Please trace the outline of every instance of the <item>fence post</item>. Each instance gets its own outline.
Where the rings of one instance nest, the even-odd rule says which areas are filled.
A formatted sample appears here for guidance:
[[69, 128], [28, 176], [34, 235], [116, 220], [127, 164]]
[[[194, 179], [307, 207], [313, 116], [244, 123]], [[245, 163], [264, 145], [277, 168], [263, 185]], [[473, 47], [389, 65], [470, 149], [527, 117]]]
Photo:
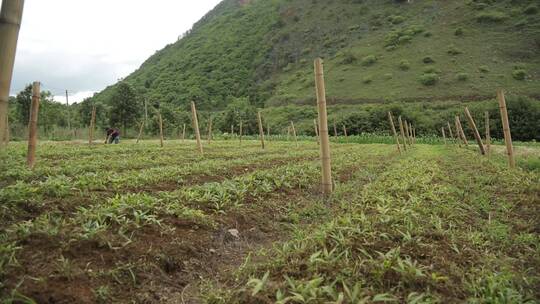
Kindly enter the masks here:
[[489, 156], [491, 152], [491, 143], [490, 128], [490, 124], [489, 111], [485, 111], [485, 133], [486, 139], [485, 137], [486, 143], [486, 152], [488, 155]]
[[243, 129], [243, 123], [244, 122], [240, 121], [239, 128], [239, 143], [240, 147], [242, 143]]
[[390, 123], [392, 133], [397, 144], [398, 151], [400, 154], [402, 153], [400, 144], [398, 134], [397, 134], [395, 126], [391, 112], [388, 112], [388, 116]]
[[159, 111], [158, 116], [159, 121], [160, 139], [160, 145], [163, 149], [164, 146], [164, 142], [163, 127], [163, 122], [161, 113]]
[[297, 147], [298, 147], [298, 143], [296, 130], [294, 124], [293, 120], [292, 122], [291, 120], [291, 127], [293, 132], [293, 136]]
[[456, 143], [456, 140], [453, 133], [451, 126], [449, 122], [447, 122], [447, 126], [449, 131], [450, 137], [451, 137], [453, 142]]
[[186, 126], [185, 122], [183, 125], [182, 138], [182, 142], [185, 142]]
[[406, 138], [405, 133], [403, 121], [401, 116], [398, 116], [398, 120], [400, 128], [400, 131], [403, 143], [403, 147], [406, 152], [407, 150]]
[[260, 111], [258, 111], [257, 115], [258, 119], [258, 123], [260, 136], [261, 144], [262, 149], [265, 149], [264, 132], [262, 121], [262, 119]]
[[319, 128], [318, 132], [320, 136], [320, 146], [322, 166], [322, 193], [329, 196], [333, 190], [331, 167], [331, 161], [328, 128], [326, 97], [324, 78], [324, 72], [322, 60], [319, 58], [315, 60], [315, 77], [317, 97], [318, 111], [319, 125], [318, 123]]
[[34, 82], [32, 86], [32, 99], [30, 112], [30, 116], [28, 128], [29, 129], [28, 140], [27, 164], [30, 169], [33, 169], [35, 164], [35, 155], [37, 147], [38, 135], [38, 130], [37, 125], [39, 112], [40, 98], [40, 82]]
[[143, 120], [140, 125], [140, 127], [138, 135], [136, 142], [138, 144], [142, 135], [142, 133], [144, 129], [144, 120]]
[[345, 125], [343, 125], [343, 129], [344, 135], [347, 139], [348, 136], [347, 129]]
[[474, 136], [476, 140], [480, 150], [481, 155], [485, 155], [485, 149], [480, 135], [475, 122], [468, 108], [466, 106], [465, 108], [465, 114], [467, 119], [469, 123], [470, 128], [473, 130]]
[[461, 124], [459, 116], [456, 116], [456, 127], [461, 138], [466, 147], [468, 147], [468, 141], [464, 133], [464, 131]]
[[410, 142], [410, 138], [409, 125], [407, 121], [408, 120], [404, 120], [404, 126], [405, 130], [406, 140], [407, 145], [411, 146]]
[[447, 146], [447, 141], [444, 127], [441, 128], [442, 134], [444, 141], [445, 146]]
[[92, 145], [93, 141], [94, 132], [95, 128], [96, 110], [96, 106], [94, 105], [92, 109], [90, 125], [89, 132], [89, 144]]
[[334, 136], [337, 137], [338, 137], [338, 134], [336, 124], [334, 120], [333, 124], [334, 132]]
[[515, 163], [512, 138], [511, 133], [507, 109], [506, 104], [505, 96], [503, 90], [497, 90], [497, 99], [498, 99], [502, 122], [508, 158], [510, 168], [515, 168], [516, 164]]
[[191, 103], [192, 115], [193, 125], [195, 132], [196, 140], [198, 149], [200, 153], [200, 154], [204, 154], [201, 139], [199, 127], [197, 112], [195, 102], [192, 101]]
[[210, 144], [212, 140], [212, 125], [213, 121], [211, 116], [209, 119], [208, 129], [207, 140], [208, 144]]

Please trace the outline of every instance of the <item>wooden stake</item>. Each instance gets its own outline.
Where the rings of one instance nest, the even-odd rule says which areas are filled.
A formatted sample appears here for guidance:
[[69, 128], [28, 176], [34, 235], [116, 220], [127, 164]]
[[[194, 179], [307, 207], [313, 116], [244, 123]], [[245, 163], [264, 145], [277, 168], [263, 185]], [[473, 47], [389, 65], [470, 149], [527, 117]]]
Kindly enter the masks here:
[[201, 155], [202, 153], [203, 155], [203, 148], [200, 135], [198, 119], [197, 115], [196, 106], [194, 102], [192, 100], [191, 105], [192, 111], [192, 115], [193, 127], [194, 127], [197, 144], [198, 149]]
[[486, 152], [489, 156], [491, 152], [491, 143], [490, 128], [490, 124], [489, 111], [485, 111], [485, 130]]
[[136, 142], [138, 144], [142, 136], [142, 135], [144, 128], [144, 122], [145, 124], [144, 119], [140, 124], [140, 126], [138, 136]]
[[473, 133], [479, 147], [481, 155], [485, 155], [486, 154], [484, 145], [482, 141], [482, 139], [478, 130], [475, 122], [468, 108], [466, 106], [465, 108], [465, 114], [468, 121], [470, 127], [473, 131]]
[[395, 125], [393, 120], [393, 116], [392, 116], [391, 112], [388, 112], [388, 117], [390, 122], [391, 130], [397, 145], [398, 151], [401, 155], [402, 153], [401, 148], [398, 135], [396, 131]]
[[231, 136], [234, 136], [234, 124], [232, 124], [231, 127]]
[[449, 131], [450, 136], [454, 142], [455, 143], [457, 142], [455, 137], [454, 136], [451, 126], [449, 122], [447, 122], [447, 126]]
[[459, 116], [456, 116], [456, 124], [458, 129], [458, 133], [460, 134], [462, 140], [466, 147], [468, 147], [468, 141], [465, 134], [464, 133], [463, 127], [462, 127]]
[[298, 143], [297, 135], [296, 130], [294, 124], [293, 120], [292, 122], [291, 120], [291, 126], [293, 134], [294, 139], [297, 147], [299, 146]]
[[508, 159], [510, 168], [514, 169], [516, 165], [515, 163], [512, 139], [506, 103], [504, 92], [501, 90], [497, 90], [497, 97], [499, 104], [503, 129], [507, 151]]
[[96, 112], [96, 106], [94, 105], [92, 109], [90, 125], [89, 130], [89, 144], [92, 145], [93, 141], [94, 132], [95, 128]]
[[212, 126], [213, 120], [212, 122], [212, 117], [210, 117], [209, 120], [208, 130], [207, 139], [208, 144], [210, 144], [212, 139]]
[[185, 140], [186, 130], [186, 124], [183, 124], [182, 138], [182, 142], [186, 141]]
[[263, 128], [262, 119], [260, 111], [259, 110], [257, 114], [258, 120], [258, 122], [260, 137], [262, 149], [265, 149], [264, 132]]
[[242, 143], [243, 129], [243, 123], [244, 122], [240, 121], [239, 128], [239, 139], [240, 147]]
[[30, 112], [30, 116], [28, 128], [29, 129], [28, 142], [27, 164], [30, 169], [33, 169], [35, 164], [35, 155], [37, 147], [38, 135], [38, 130], [37, 125], [39, 112], [40, 98], [40, 82], [34, 82], [32, 86], [32, 100]]
[[337, 137], [338, 137], [338, 134], [336, 125], [335, 120], [333, 124], [334, 132], [334, 136]]
[[[18, 38], [22, 17], [24, 4], [24, 0], [7, 0], [2, 2], [2, 6], [0, 12], [0, 136], [3, 136], [6, 132], [6, 118], [8, 114], [8, 107], [10, 90], [16, 51]], [[4, 148], [4, 142], [0, 139], [0, 149]]]
[[317, 144], [320, 144], [319, 129], [317, 122], [317, 120], [315, 119], [313, 120], [314, 126], [315, 134], [317, 142]]
[[267, 124], [267, 137], [269, 141], [270, 139], [271, 133], [270, 130], [270, 126], [268, 122]]
[[66, 106], [67, 120], [68, 130], [71, 130], [70, 116], [69, 107], [69, 99], [68, 90], [66, 90]]
[[344, 136], [347, 138], [348, 137], [347, 130], [346, 126], [344, 125], [343, 124], [343, 128]]
[[163, 122], [161, 113], [158, 113], [159, 126], [160, 134], [160, 145], [163, 149], [164, 145], [164, 141], [163, 126]]
[[322, 165], [322, 191], [324, 195], [329, 195], [333, 192], [333, 188], [331, 164], [331, 159], [329, 139], [328, 124], [327, 115], [326, 94], [324, 78], [324, 71], [322, 59], [319, 58], [314, 61], [315, 71], [315, 79], [317, 96], [318, 112], [318, 132], [320, 139], [320, 149]]
[[287, 128], [287, 141], [290, 141], [291, 129], [291, 128], [289, 125]]
[[410, 140], [409, 125], [407, 121], [405, 119], [404, 124], [406, 140], [407, 145], [411, 146], [410, 145]]
[[444, 141], [445, 146], [447, 146], [447, 141], [445, 132], [445, 128], [443, 127], [441, 128], [442, 134]]
[[407, 151], [407, 147], [406, 140], [405, 131], [403, 121], [401, 116], [398, 116], [398, 120], [400, 128], [400, 131], [403, 143], [403, 147], [405, 151]]

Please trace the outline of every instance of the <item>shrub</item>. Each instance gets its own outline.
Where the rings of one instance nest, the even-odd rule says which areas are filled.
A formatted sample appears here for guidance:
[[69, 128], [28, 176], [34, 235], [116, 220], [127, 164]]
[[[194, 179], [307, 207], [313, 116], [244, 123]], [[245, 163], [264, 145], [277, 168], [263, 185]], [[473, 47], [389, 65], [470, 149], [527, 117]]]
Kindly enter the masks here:
[[537, 6], [535, 4], [531, 4], [525, 8], [523, 12], [528, 15], [537, 14], [539, 10]]
[[393, 15], [388, 18], [391, 23], [394, 24], [400, 24], [404, 22], [405, 20], [406, 19], [402, 16], [398, 15]]
[[489, 73], [490, 71], [489, 67], [485, 65], [479, 67], [479, 71], [482, 73]]
[[427, 67], [422, 71], [426, 74], [440, 74], [441, 72], [440, 70], [432, 66], [428, 67]]
[[373, 81], [371, 76], [367, 76], [363, 78], [362, 81], [365, 84], [369, 84], [373, 82], [371, 81]]
[[357, 61], [357, 57], [351, 52], [345, 52], [342, 54], [343, 58], [341, 61], [342, 64], [351, 64], [356, 62]]
[[465, 33], [464, 32], [462, 28], [459, 28], [455, 30], [454, 35], [457, 36], [461, 36]]
[[436, 61], [430, 56], [426, 56], [421, 60], [426, 64], [434, 63]]
[[500, 23], [506, 20], [508, 17], [507, 15], [501, 12], [493, 11], [489, 11], [491, 12], [484, 12], [477, 15], [476, 18], [477, 21], [483, 23]]
[[402, 70], [408, 70], [410, 69], [410, 65], [409, 61], [405, 60], [401, 60], [400, 65], [399, 63], [399, 68]]
[[469, 75], [466, 73], [458, 73], [457, 75], [457, 79], [460, 81], [467, 81], [469, 79]]
[[439, 78], [438, 74], [432, 73], [425, 73], [420, 77], [420, 81], [423, 85], [427, 86], [431, 86], [436, 84], [439, 79]]
[[513, 71], [512, 75], [514, 79], [519, 80], [525, 80], [526, 76], [527, 76], [527, 72], [523, 69], [517, 69]]
[[376, 56], [372, 55], [365, 56], [367, 57], [362, 58], [361, 63], [364, 66], [370, 66], [374, 64], [377, 60]]
[[391, 80], [393, 78], [393, 74], [391, 73], [386, 73], [385, 75], [384, 73], [384, 78], [387, 80]]
[[448, 54], [453, 55], [457, 55], [462, 54], [462, 51], [455, 46], [456, 45], [451, 45], [448, 51], [447, 50]]

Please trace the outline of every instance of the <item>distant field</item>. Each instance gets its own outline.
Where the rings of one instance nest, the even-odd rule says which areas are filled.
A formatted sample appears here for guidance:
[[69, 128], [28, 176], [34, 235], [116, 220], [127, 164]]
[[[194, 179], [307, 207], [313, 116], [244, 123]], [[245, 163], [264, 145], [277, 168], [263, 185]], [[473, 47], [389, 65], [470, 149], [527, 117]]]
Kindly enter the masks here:
[[0, 153], [0, 300], [6, 303], [370, 303], [390, 302], [411, 303], [535, 303], [540, 301], [540, 218], [540, 148], [536, 144], [515, 147], [519, 169], [507, 170], [503, 146], [496, 145], [490, 158], [479, 156], [472, 143], [468, 149], [439, 144], [432, 138], [399, 156], [393, 144], [332, 143], [333, 171], [336, 191], [330, 200], [319, 195], [319, 151], [316, 142], [269, 141], [266, 150], [261, 149], [258, 141], [219, 140], [205, 145], [205, 156], [197, 155], [194, 141], [167, 141], [162, 149], [157, 141], [125, 141], [118, 145], [88, 144], [84, 142], [44, 142], [39, 145], [36, 170], [25, 169], [25, 143], [10, 143], [7, 152]]

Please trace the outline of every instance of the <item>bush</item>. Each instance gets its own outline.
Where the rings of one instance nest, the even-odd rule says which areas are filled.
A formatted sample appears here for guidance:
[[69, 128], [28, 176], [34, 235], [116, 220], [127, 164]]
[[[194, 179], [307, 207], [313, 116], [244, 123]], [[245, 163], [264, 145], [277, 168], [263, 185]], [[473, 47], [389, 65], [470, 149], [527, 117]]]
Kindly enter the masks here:
[[377, 59], [376, 56], [372, 55], [365, 56], [367, 57], [362, 58], [361, 64], [364, 66], [370, 66], [376, 63]]
[[391, 80], [393, 78], [393, 74], [391, 73], [386, 73], [385, 75], [384, 73], [384, 78], [387, 80]]
[[489, 73], [490, 71], [489, 67], [485, 65], [479, 67], [479, 71], [482, 73]]
[[461, 36], [465, 33], [464, 32], [462, 28], [459, 28], [455, 30], [454, 35], [457, 36]]
[[438, 74], [432, 73], [425, 73], [420, 77], [420, 81], [423, 85], [427, 86], [431, 86], [436, 84], [438, 82], [439, 78]]
[[469, 79], [469, 75], [466, 73], [458, 73], [457, 75], [457, 79], [460, 81], [467, 81]]
[[410, 69], [410, 65], [409, 61], [405, 60], [401, 60], [400, 65], [399, 63], [399, 67], [400, 69], [406, 71], [404, 70], [408, 70]]
[[527, 72], [525, 70], [521, 69], [517, 69], [513, 71], [512, 75], [514, 79], [519, 80], [525, 80], [525, 79], [527, 76]]
[[362, 81], [365, 84], [369, 84], [373, 82], [373, 80], [371, 76], [367, 76], [363, 78]]
[[430, 56], [426, 56], [421, 60], [426, 64], [434, 63], [436, 61]]
[[489, 12], [484, 12], [477, 15], [476, 18], [477, 21], [483, 23], [500, 23], [506, 20], [508, 17], [507, 15], [501, 12], [493, 11]]
[[441, 71], [433, 66], [428, 66], [430, 67], [427, 67], [422, 71], [426, 74], [440, 74], [441, 72]]
[[537, 6], [533, 4], [532, 4], [528, 6], [523, 10], [524, 14], [532, 15], [533, 14], [537, 14], [539, 10]]
[[342, 64], [351, 64], [356, 62], [357, 61], [357, 57], [351, 52], [347, 52], [349, 51], [342, 53], [343, 58], [341, 61]]
[[453, 55], [457, 55], [462, 54], [462, 51], [455, 46], [456, 45], [451, 45], [448, 51], [447, 50], [448, 54]]
[[400, 24], [404, 22], [405, 20], [406, 19], [402, 16], [398, 15], [393, 15], [388, 18], [391, 23], [394, 24]]

